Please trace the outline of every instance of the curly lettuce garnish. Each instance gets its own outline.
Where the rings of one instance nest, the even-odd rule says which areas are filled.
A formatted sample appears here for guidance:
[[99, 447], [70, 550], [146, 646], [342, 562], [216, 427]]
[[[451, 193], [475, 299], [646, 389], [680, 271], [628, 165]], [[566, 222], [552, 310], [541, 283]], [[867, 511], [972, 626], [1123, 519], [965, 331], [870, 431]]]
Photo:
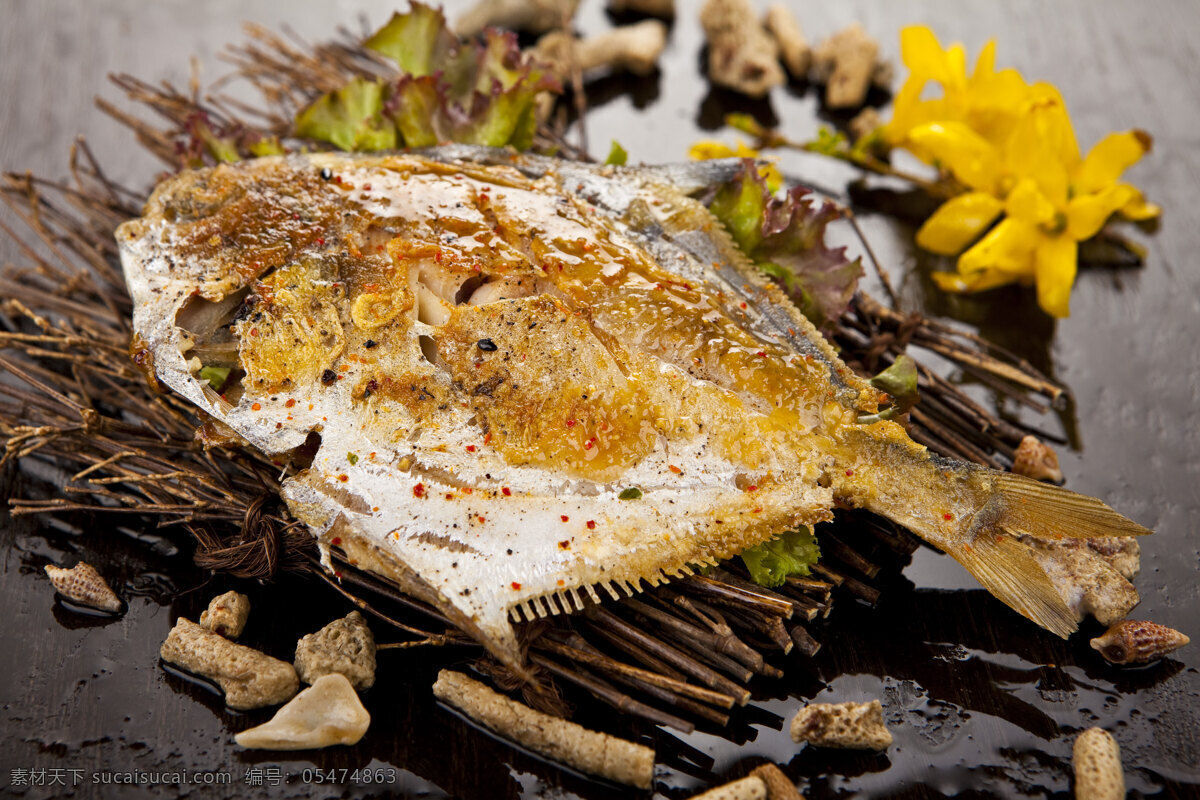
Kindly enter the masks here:
[[558, 84], [548, 71], [521, 53], [514, 35], [488, 30], [482, 42], [460, 43], [447, 26], [443, 12], [413, 1], [411, 12], [394, 15], [388, 23], [365, 42], [365, 46], [395, 62], [401, 74], [396, 80], [356, 78], [342, 88], [322, 96], [295, 117], [295, 135], [327, 142], [343, 150], [373, 151], [404, 147], [424, 147], [446, 142], [529, 149], [536, 126], [536, 96], [544, 91], [561, 91]]
[[820, 550], [815, 537], [807, 527], [792, 531], [787, 531], [778, 538], [750, 548], [742, 552], [740, 556], [755, 583], [765, 587], [781, 586], [789, 575], [810, 576], [810, 567], [819, 561]]
[[846, 308], [862, 274], [861, 260], [847, 261], [844, 248], [828, 248], [824, 242], [827, 223], [841, 215], [832, 203], [817, 205], [806, 198], [807, 190], [798, 187], [792, 189], [780, 198], [773, 195], [752, 161], [748, 160], [742, 174], [718, 189], [709, 206], [714, 215], [725, 225], [742, 251], [764, 271], [780, 284], [808, 318], [819, 327], [833, 325]]
[[343, 150], [376, 150], [395, 149], [397, 142], [396, 127], [382, 115], [384, 88], [380, 83], [362, 78], [355, 78], [341, 88], [322, 96], [298, 115], [295, 122], [297, 135], [329, 142]]

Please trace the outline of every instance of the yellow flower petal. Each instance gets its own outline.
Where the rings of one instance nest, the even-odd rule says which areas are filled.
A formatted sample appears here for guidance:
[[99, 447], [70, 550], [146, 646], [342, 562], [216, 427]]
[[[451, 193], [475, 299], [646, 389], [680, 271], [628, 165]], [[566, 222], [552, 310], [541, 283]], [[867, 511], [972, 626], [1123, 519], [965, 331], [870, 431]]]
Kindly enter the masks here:
[[1052, 226], [1058, 213], [1054, 205], [1043, 195], [1036, 181], [1031, 178], [1024, 178], [1017, 183], [1010, 192], [1005, 203], [1005, 211], [1008, 216], [1034, 226]]
[[1137, 222], [1152, 220], [1161, 216], [1162, 210], [1160, 206], [1146, 200], [1142, 192], [1127, 184], [1122, 184], [1132, 190], [1132, 198], [1118, 211], [1124, 218]]
[[932, 30], [926, 26], [916, 25], [904, 28], [900, 33], [902, 62], [910, 69], [910, 80], [918, 81], [921, 85], [930, 80], [936, 81], [946, 86], [961, 86], [965, 79], [965, 54], [959, 45], [944, 51]]
[[995, 39], [990, 39], [983, 47], [977, 59], [975, 69], [971, 77], [972, 82], [979, 81], [989, 77], [994, 74], [995, 68], [996, 43]]
[[1096, 192], [1116, 182], [1127, 169], [1138, 161], [1152, 146], [1152, 138], [1146, 132], [1136, 129], [1128, 131], [1109, 134], [1092, 148], [1082, 163], [1073, 186], [1077, 192], [1090, 193]]
[[1112, 185], [1099, 193], [1082, 195], [1072, 199], [1067, 206], [1067, 234], [1075, 241], [1081, 241], [1095, 235], [1112, 214], [1126, 206], [1133, 197], [1135, 190], [1127, 184]]
[[948, 292], [955, 293], [965, 293], [973, 291], [972, 287], [959, 275], [955, 273], [941, 272], [931, 273], [931, 277], [941, 290]]
[[1077, 268], [1077, 243], [1068, 236], [1043, 237], [1036, 249], [1036, 276], [1038, 301], [1041, 308], [1054, 317], [1061, 318], [1069, 316], [1069, 299]]
[[1033, 178], [1042, 194], [1057, 208], [1065, 207], [1068, 196], [1068, 165], [1061, 156], [1064, 140], [1073, 138], [1073, 134], [1068, 134], [1070, 122], [1060, 101], [1043, 94], [1040, 98], [1030, 102], [1029, 107], [1008, 138], [1005, 157], [1009, 171], [1017, 178]]
[[1003, 210], [1003, 203], [992, 195], [981, 192], [971, 192], [953, 198], [941, 205], [919, 230], [916, 236], [916, 242], [922, 249], [945, 255], [953, 255], [960, 252], [983, 232]]
[[1030, 282], [1035, 274], [1034, 254], [1036, 247], [1042, 236], [1036, 227], [1016, 219], [1006, 218], [993, 228], [975, 245], [960, 256], [957, 263], [959, 274], [970, 284], [986, 283], [987, 288], [1017, 281]]
[[984, 291], [1012, 283], [1016, 280], [1012, 276], [999, 272], [978, 272], [966, 277], [956, 273], [936, 272], [930, 274], [939, 288], [952, 293], [971, 293]]
[[967, 186], [986, 191], [994, 190], [1000, 164], [999, 154], [988, 142], [964, 124], [959, 122], [934, 122], [917, 126], [910, 131], [908, 138], [916, 147], [939, 163]]
[[736, 151], [723, 142], [712, 140], [701, 140], [692, 144], [688, 150], [688, 157], [693, 160], [705, 160], [732, 157], [737, 155]]

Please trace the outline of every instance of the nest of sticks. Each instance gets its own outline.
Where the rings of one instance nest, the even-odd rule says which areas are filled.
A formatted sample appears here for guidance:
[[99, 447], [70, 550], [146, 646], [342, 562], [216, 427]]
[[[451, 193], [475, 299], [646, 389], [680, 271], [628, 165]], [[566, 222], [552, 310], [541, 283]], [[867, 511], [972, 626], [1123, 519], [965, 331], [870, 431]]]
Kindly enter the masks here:
[[[23, 262], [0, 269], [0, 433], [0, 469], [21, 465], [51, 479], [9, 499], [12, 515], [82, 512], [134, 516], [145, 526], [181, 526], [193, 540], [197, 565], [243, 578], [270, 580], [282, 572], [305, 573], [393, 629], [398, 640], [380, 647], [453, 646], [477, 648], [479, 670], [541, 710], [564, 714], [572, 698], [594, 698], [634, 717], [686, 732], [697, 726], [728, 731], [731, 715], [751, 698], [747, 686], [756, 676], [781, 677], [779, 654], [814, 655], [821, 646], [813, 634], [840, 595], [873, 605], [880, 596], [873, 583], [880, 570], [903, 563], [919, 545], [915, 537], [870, 514], [838, 512], [838, 519], [817, 532], [823, 556], [812, 577], [793, 577], [774, 591], [755, 585], [737, 562], [575, 614], [528, 620], [519, 627], [538, 684], [522, 684], [435, 609], [405, 594], [380, 576], [359, 571], [335, 553], [336, 578], [318, 565], [313, 537], [289, 516], [277, 493], [286, 472], [262, 454], [246, 449], [202, 446], [195, 437], [202, 420], [188, 402], [149, 383], [130, 355], [131, 303], [124, 286], [112, 230], [139, 213], [145, 195], [114, 182], [81, 138], [71, 150], [69, 180], [57, 183], [26, 174], [4, 174], [1, 197], [24, 228], [0, 227], [23, 252]], [[344, 31], [339, 42], [309, 46], [251, 27], [249, 43], [225, 51], [234, 75], [261, 91], [264, 102], [250, 106], [223, 93], [223, 83], [202, 94], [195, 79], [187, 91], [122, 75], [114, 83], [150, 111], [157, 125], [123, 112], [101, 98], [97, 102], [172, 170], [207, 159], [204, 134], [242, 140], [274, 135], [287, 143], [293, 114], [313, 99], [356, 75], [378, 75], [388, 67]], [[1024, 361], [957, 327], [894, 308], [859, 293], [832, 334], [850, 366], [872, 375], [906, 352], [926, 350], [998, 393], [1039, 410], [1065, 399], [1067, 391]], [[1026, 430], [984, 408], [942, 372], [921, 365], [918, 372], [922, 399], [906, 422], [913, 437], [937, 452], [996, 468], [1006, 468]], [[540, 127], [535, 146], [569, 157], [586, 157], [565, 140], [565, 114]]]

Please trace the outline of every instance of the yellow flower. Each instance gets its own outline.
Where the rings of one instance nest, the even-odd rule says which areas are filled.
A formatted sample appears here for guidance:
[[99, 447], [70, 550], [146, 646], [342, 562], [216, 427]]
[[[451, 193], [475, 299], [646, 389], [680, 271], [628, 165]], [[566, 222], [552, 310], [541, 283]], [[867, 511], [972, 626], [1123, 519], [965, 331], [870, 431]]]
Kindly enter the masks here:
[[[995, 72], [995, 42], [990, 40], [981, 52], [971, 75], [966, 75], [966, 52], [958, 42], [943, 50], [932, 30], [924, 26], [909, 26], [901, 32], [902, 60], [909, 70], [909, 76], [895, 97], [892, 120], [883, 128], [883, 137], [890, 145], [912, 150], [919, 158], [928, 161], [919, 144], [910, 140], [909, 133], [916, 127], [933, 122], [961, 122], [991, 144], [1001, 143], [1015, 124], [1028, 87], [1019, 73], [1014, 68]], [[940, 85], [942, 96], [921, 100], [930, 82]]]
[[[759, 151], [749, 147], [739, 138], [734, 149], [722, 142], [714, 140], [701, 140], [694, 143], [688, 148], [688, 157], [693, 160], [706, 160], [732, 157], [761, 159]], [[783, 179], [773, 159], [771, 163], [760, 165], [759, 173], [766, 182], [769, 190], [775, 193], [783, 184]]]
[[1061, 94], [1049, 83], [1028, 84], [1016, 70], [995, 71], [995, 42], [986, 44], [969, 76], [965, 49], [958, 43], [944, 49], [930, 29], [916, 25], [901, 32], [901, 52], [910, 75], [896, 96], [893, 117], [882, 130], [885, 142], [908, 151], [952, 178], [963, 191], [939, 207], [920, 229], [915, 239], [921, 248], [944, 255], [960, 254], [957, 274], [934, 274], [940, 287], [957, 292], [979, 291], [1010, 283], [1036, 284], [1040, 306], [1054, 316], [1066, 316], [1076, 268], [1078, 242], [1095, 235], [1114, 213], [1138, 221], [1156, 218], [1162, 211], [1131, 185], [1118, 182], [1121, 174], [1150, 150], [1151, 137], [1138, 130], [1110, 134], [1082, 158]]
[[[958, 274], [939, 273], [933, 276], [942, 289], [959, 292], [979, 291], [1010, 283], [1036, 284], [1039, 304], [1050, 315], [1063, 318], [1069, 314], [1069, 296], [1076, 272], [1078, 243], [1095, 235], [1114, 212], [1147, 205], [1135, 187], [1118, 182], [1121, 174], [1151, 148], [1151, 138], [1141, 131], [1109, 134], [1081, 160], [1061, 97], [1045, 95], [1030, 104], [1023, 119], [1012, 132], [1003, 157], [1007, 176], [1015, 181], [1002, 204], [1004, 219], [958, 259]], [[960, 207], [978, 191], [952, 199], [929, 220], [945, 216], [924, 238], [949, 247], [954, 236], [969, 242], [966, 232], [982, 212], [973, 217]]]
[[1020, 105], [1022, 123], [1016, 123], [999, 146], [993, 144], [963, 122], [931, 122], [916, 126], [908, 134], [908, 139], [968, 189], [965, 193], [953, 198], [939, 208], [918, 231], [916, 243], [924, 249], [947, 256], [957, 254], [984, 232], [1004, 210], [1004, 200], [1020, 178], [1038, 176], [1045, 181], [1059, 175], [1063, 165], [1074, 165], [1080, 161], [1073, 130], [1059, 92], [1047, 83], [1028, 87], [1027, 97]]

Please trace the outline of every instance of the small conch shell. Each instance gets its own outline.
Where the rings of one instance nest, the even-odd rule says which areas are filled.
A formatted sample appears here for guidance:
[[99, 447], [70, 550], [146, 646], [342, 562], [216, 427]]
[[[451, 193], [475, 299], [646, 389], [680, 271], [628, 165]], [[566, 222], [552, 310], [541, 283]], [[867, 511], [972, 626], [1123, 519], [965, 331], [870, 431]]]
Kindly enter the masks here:
[[1013, 473], [1039, 480], [1046, 480], [1058, 483], [1062, 482], [1064, 476], [1061, 470], [1056, 452], [1048, 445], [1031, 435], [1026, 435], [1020, 442], [1014, 454]]
[[1090, 641], [1091, 646], [1110, 662], [1120, 664], [1148, 662], [1173, 651], [1189, 643], [1189, 637], [1179, 631], [1153, 622], [1137, 620], [1122, 620], [1110, 626], [1104, 634]]
[[78, 604], [113, 613], [120, 612], [123, 603], [93, 566], [81, 561], [72, 568], [67, 569], [48, 564], [44, 568], [54, 588], [64, 597]]
[[281, 750], [305, 750], [341, 744], [352, 745], [358, 742], [368, 729], [370, 718], [349, 681], [342, 673], [332, 673], [316, 679], [312, 686], [298, 694], [278, 711], [268, 722], [235, 735], [236, 744], [247, 748]]

